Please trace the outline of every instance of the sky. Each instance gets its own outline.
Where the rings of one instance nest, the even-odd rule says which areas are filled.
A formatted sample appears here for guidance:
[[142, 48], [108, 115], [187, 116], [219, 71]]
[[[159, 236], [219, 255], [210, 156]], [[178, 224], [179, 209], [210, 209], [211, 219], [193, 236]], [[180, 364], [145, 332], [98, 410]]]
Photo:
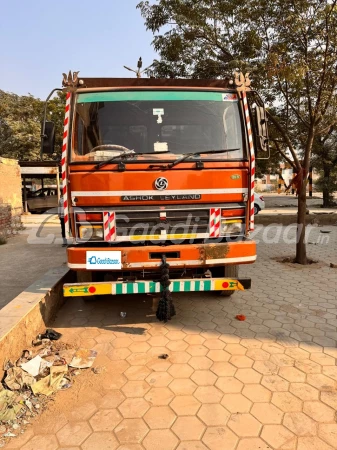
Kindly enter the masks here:
[[136, 70], [138, 58], [142, 56], [144, 69], [151, 64], [156, 55], [151, 45], [153, 34], [146, 30], [140, 11], [136, 7], [140, 0], [78, 0], [74, 1], [58, 0], [12, 0], [1, 2], [0, 35], [0, 90], [11, 92], [21, 95], [31, 94], [44, 100], [54, 87], [61, 87], [62, 72], [79, 71], [82, 77], [96, 76], [101, 77], [134, 77], [132, 73], [125, 70], [123, 64]]

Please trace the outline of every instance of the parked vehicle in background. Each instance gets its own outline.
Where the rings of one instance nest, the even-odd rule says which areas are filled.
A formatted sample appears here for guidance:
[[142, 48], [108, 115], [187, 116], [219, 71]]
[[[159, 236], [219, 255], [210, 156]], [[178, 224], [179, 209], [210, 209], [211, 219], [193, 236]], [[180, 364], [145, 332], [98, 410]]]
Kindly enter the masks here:
[[261, 196], [255, 192], [254, 195], [254, 213], [256, 216], [259, 212], [261, 210], [265, 208], [265, 203], [264, 198], [265, 197]]
[[43, 212], [49, 209], [54, 208], [58, 206], [58, 202], [57, 189], [48, 187], [44, 188], [38, 190], [34, 192], [30, 192], [27, 199], [27, 203], [29, 212]]

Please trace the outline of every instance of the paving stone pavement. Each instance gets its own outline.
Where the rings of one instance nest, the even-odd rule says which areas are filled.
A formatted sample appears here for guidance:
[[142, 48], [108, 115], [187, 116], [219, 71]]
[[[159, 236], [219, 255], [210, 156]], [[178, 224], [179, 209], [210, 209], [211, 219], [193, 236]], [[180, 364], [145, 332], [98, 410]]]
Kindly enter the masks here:
[[[316, 265], [297, 267], [275, 261], [276, 256], [291, 256], [295, 244], [259, 244], [257, 264], [242, 267], [241, 273], [252, 277], [252, 289], [227, 298], [205, 293], [184, 293], [173, 296], [177, 314], [168, 324], [159, 323], [155, 317], [154, 297], [134, 296], [101, 299], [95, 302], [85, 302], [81, 299], [68, 300], [55, 322], [55, 327], [64, 334], [64, 340], [95, 349], [100, 353], [95, 363], [105, 366], [106, 372], [97, 376], [89, 371], [79, 377], [73, 388], [57, 394], [56, 405], [62, 395], [62, 405], [57, 413], [47, 411], [22, 437], [12, 440], [6, 448], [26, 450], [89, 450], [94, 449], [117, 450], [331, 450], [337, 448], [337, 425], [336, 421], [337, 399], [337, 270], [329, 267], [330, 259], [336, 257], [337, 229], [332, 227], [328, 244], [308, 245], [309, 256], [323, 261]], [[316, 242], [321, 236], [320, 229], [311, 229], [310, 241]], [[246, 321], [240, 322], [235, 319], [236, 314], [246, 314]], [[127, 311], [126, 319], [120, 319], [119, 311]], [[168, 360], [157, 358], [167, 352]], [[73, 396], [77, 385], [79, 395]]]

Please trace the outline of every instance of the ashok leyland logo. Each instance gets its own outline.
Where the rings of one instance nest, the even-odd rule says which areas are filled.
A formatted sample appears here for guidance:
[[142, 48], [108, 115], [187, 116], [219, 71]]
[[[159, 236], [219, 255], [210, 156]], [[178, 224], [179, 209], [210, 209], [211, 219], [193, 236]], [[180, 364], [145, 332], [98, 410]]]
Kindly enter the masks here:
[[106, 269], [119, 270], [121, 269], [121, 251], [86, 251], [86, 269], [91, 270], [102, 270]]
[[167, 189], [168, 185], [168, 181], [167, 179], [163, 177], [160, 177], [156, 179], [154, 184], [156, 189], [159, 190], [163, 190]]

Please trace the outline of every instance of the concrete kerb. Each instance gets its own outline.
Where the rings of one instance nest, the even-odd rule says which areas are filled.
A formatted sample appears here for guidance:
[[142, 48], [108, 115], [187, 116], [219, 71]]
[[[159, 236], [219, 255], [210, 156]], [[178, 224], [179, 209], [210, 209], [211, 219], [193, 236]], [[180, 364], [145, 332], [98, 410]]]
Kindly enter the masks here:
[[[297, 214], [260, 214], [255, 217], [255, 223], [261, 225], [279, 224], [287, 226], [288, 225], [292, 225], [297, 223]], [[306, 215], [306, 224], [308, 225], [314, 222], [318, 223], [320, 225], [335, 225], [337, 222], [337, 213], [317, 213], [315, 214], [310, 214]]]
[[63, 296], [63, 284], [67, 282], [73, 282], [76, 275], [66, 267], [59, 267], [48, 271], [42, 278], [36, 281], [4, 307], [0, 311], [0, 361], [2, 370], [5, 362], [8, 360], [14, 361], [20, 357], [23, 350], [30, 346], [33, 339], [46, 328], [50, 326], [57, 312], [63, 304], [65, 300]]

